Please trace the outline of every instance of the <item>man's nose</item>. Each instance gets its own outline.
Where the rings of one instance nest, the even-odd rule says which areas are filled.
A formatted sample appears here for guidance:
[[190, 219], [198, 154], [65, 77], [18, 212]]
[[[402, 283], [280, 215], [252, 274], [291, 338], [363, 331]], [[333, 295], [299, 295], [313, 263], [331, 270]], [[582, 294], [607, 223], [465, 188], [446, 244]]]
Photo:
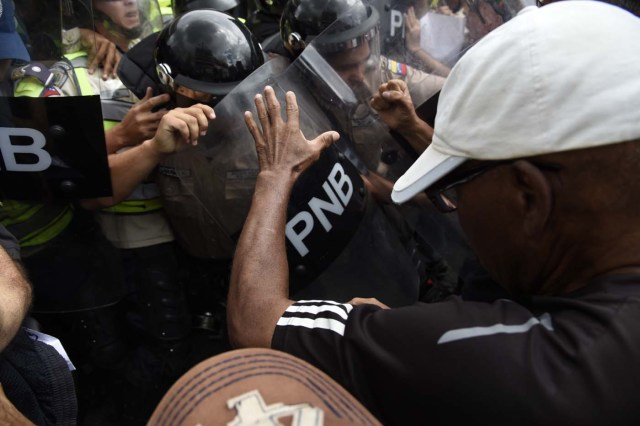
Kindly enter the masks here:
[[353, 82], [354, 83], [361, 83], [365, 81], [365, 67], [363, 66], [359, 66], [353, 68], [349, 76], [349, 81]]

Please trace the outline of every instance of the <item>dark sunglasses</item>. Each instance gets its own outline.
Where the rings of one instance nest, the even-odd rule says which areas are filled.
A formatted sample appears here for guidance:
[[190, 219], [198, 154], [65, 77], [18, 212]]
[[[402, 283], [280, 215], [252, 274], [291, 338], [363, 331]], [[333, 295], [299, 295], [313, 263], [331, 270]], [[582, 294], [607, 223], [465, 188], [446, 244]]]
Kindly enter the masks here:
[[[442, 183], [426, 191], [427, 195], [437, 209], [444, 213], [449, 213], [457, 210], [458, 204], [458, 194], [456, 188], [461, 185], [470, 181], [491, 169], [518, 161], [519, 159], [511, 160], [487, 161], [475, 167], [465, 170], [463, 174], [458, 174], [450, 179], [445, 179]], [[562, 169], [561, 165], [531, 160], [526, 160], [541, 170], [552, 171], [556, 172]]]

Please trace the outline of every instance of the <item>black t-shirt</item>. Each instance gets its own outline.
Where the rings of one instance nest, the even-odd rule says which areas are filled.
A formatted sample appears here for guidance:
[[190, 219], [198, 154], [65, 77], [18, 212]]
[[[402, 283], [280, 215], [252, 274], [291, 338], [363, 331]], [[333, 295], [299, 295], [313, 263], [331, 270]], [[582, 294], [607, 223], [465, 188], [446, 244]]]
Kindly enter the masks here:
[[273, 337], [272, 346], [306, 360], [319, 367], [347, 388], [387, 425], [424, 424], [564, 425], [640, 424], [640, 366], [640, 276], [611, 275], [593, 282], [579, 290], [561, 297], [533, 297], [522, 304], [502, 299], [492, 303], [466, 302], [455, 296], [438, 303], [414, 305], [385, 311], [372, 305], [355, 306], [322, 301], [300, 301], [290, 307], [279, 321]]

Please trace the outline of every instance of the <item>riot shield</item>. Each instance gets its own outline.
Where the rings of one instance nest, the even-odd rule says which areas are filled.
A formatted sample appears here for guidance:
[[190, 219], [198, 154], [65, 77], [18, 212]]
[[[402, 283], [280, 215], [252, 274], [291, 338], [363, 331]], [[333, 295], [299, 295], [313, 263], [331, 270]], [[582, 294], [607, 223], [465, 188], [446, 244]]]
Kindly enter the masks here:
[[83, 7], [91, 11], [94, 21], [93, 25], [97, 31], [111, 39], [124, 51], [134, 46], [141, 40], [155, 32], [160, 31], [163, 26], [161, 11], [157, 0], [134, 0], [126, 1], [92, 0], [73, 0], [77, 9]]
[[14, 96], [0, 98], [0, 200], [0, 221], [20, 242], [22, 259], [34, 287], [33, 311], [38, 315], [45, 313], [80, 312], [114, 305], [124, 297], [123, 274], [117, 252], [105, 239], [95, 221], [92, 212], [81, 208], [88, 199], [112, 200], [112, 189], [100, 98], [97, 93], [86, 93], [79, 89], [64, 55], [74, 49], [67, 31], [82, 25], [92, 29], [91, 14], [84, 9], [75, 14], [66, 1], [16, 0], [16, 20], [23, 25], [33, 62], [16, 67], [12, 73]]
[[[32, 61], [30, 64], [13, 69], [11, 76], [14, 93], [3, 99], [0, 114], [0, 124], [3, 128], [3, 169], [0, 173], [0, 184], [3, 188], [2, 195], [13, 199], [43, 202], [49, 199], [74, 199], [111, 196], [111, 186], [99, 96], [87, 93], [83, 97], [66, 73], [55, 65], [63, 61], [65, 52], [81, 48], [79, 26], [92, 29], [93, 25], [90, 12], [84, 8], [75, 9], [70, 5], [61, 1], [27, 0], [15, 0], [16, 19]], [[86, 41], [92, 41], [90, 34]]]
[[438, 0], [434, 1], [414, 0], [371, 0], [370, 2], [380, 13], [381, 50], [389, 57], [400, 62], [424, 69], [426, 64], [422, 63], [413, 50], [417, 45], [412, 46], [411, 40], [412, 36], [421, 49], [432, 58], [449, 68], [453, 66], [467, 49], [489, 32], [513, 17], [524, 7], [535, 4], [534, 0]]
[[[301, 176], [294, 186], [287, 214], [286, 236], [292, 298], [313, 297], [346, 300], [356, 296], [377, 297], [392, 305], [408, 304], [417, 298], [417, 277], [405, 256], [393, 258], [394, 246], [403, 249], [367, 192], [357, 168], [357, 158], [345, 140], [326, 150], [316, 164]], [[282, 58], [277, 58], [268, 62], [244, 80], [215, 107], [216, 119], [211, 122], [207, 135], [201, 138], [199, 145], [172, 156], [161, 164], [160, 175], [164, 204], [179, 239], [184, 239], [185, 247], [195, 256], [212, 258], [231, 256], [250, 206], [258, 165], [254, 142], [244, 122], [243, 111], [256, 109], [252, 99], [268, 84], [273, 86], [283, 106], [285, 90], [294, 90], [299, 101], [301, 130], [309, 137], [333, 128], [332, 119], [325, 114], [312, 95], [322, 84], [321, 80], [312, 81], [312, 75]], [[336, 100], [336, 108], [347, 107], [354, 100], [344, 102]], [[401, 284], [394, 283], [397, 277], [402, 277]]]
[[42, 201], [52, 198], [73, 199], [111, 196], [111, 183], [107, 158], [99, 97], [95, 96], [37, 98], [25, 97], [0, 97], [0, 152], [2, 156], [2, 169], [0, 173], [0, 185], [3, 196], [12, 199]]
[[[419, 154], [401, 135], [401, 129], [392, 132], [369, 105], [369, 100], [377, 88], [368, 74], [377, 74], [382, 82], [400, 78], [405, 81], [415, 105], [433, 105], [446, 78], [448, 68], [443, 63], [434, 69], [433, 63], [416, 61], [407, 55], [404, 30], [392, 33], [403, 42], [392, 43], [389, 32], [399, 22], [404, 29], [403, 18], [416, 19], [414, 10], [407, 12], [408, 3], [401, 7], [401, 2], [394, 2], [395, 7], [404, 9], [396, 13], [385, 4], [379, 12], [382, 20], [395, 16], [392, 22], [379, 22], [379, 33], [364, 25], [350, 27], [349, 10], [310, 44], [293, 66], [299, 67], [303, 73], [318, 76], [309, 80], [321, 83], [322, 87], [311, 94], [327, 116], [333, 119], [333, 126], [347, 136], [348, 144], [368, 170], [367, 179], [378, 198], [386, 198], [394, 181], [406, 171]], [[441, 296], [455, 292], [458, 285], [458, 272], [465, 263], [475, 257], [468, 246], [454, 215], [442, 215], [429, 202], [418, 205], [397, 206], [381, 204], [387, 220], [404, 246], [408, 256], [416, 266], [421, 282], [426, 282], [420, 291], [435, 293], [437, 297], [427, 296], [423, 300], [434, 300]], [[361, 40], [349, 46], [340, 45], [336, 42], [345, 39]], [[433, 291], [428, 287], [434, 283], [440, 288]], [[438, 43], [440, 39], [432, 37], [432, 42]]]

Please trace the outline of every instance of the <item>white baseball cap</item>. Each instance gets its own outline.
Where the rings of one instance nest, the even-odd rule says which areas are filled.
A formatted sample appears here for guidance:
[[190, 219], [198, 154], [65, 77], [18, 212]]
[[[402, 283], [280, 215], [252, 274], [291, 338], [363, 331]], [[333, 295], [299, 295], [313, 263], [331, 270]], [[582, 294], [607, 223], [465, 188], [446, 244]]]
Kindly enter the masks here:
[[467, 52], [453, 68], [443, 87], [439, 100], [432, 143], [411, 167], [395, 183], [391, 197], [395, 203], [405, 202], [428, 187], [467, 160], [504, 160], [606, 145], [640, 138], [640, 18], [620, 8], [602, 1], [558, 1], [540, 8], [530, 8], [488, 34]]

